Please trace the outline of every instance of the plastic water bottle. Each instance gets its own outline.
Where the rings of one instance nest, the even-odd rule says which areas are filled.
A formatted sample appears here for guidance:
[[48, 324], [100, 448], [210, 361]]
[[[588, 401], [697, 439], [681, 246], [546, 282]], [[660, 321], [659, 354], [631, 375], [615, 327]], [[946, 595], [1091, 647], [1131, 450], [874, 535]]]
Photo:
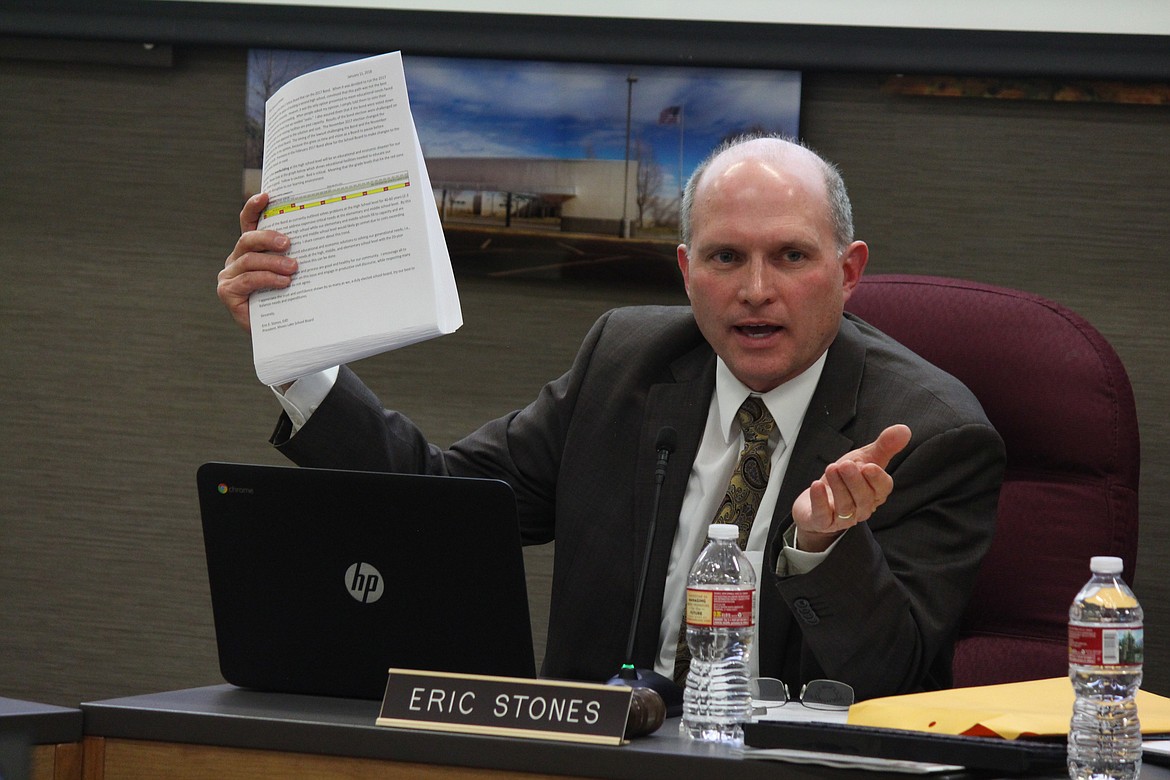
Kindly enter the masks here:
[[686, 637], [691, 659], [685, 690], [681, 732], [693, 739], [739, 745], [743, 743], [742, 724], [751, 718], [750, 657], [755, 632], [754, 613], [756, 574], [737, 544], [738, 528], [735, 524], [718, 523], [710, 526], [708, 533], [709, 542], [698, 558], [688, 577], [686, 599]]
[[1075, 697], [1068, 741], [1068, 766], [1072, 780], [1133, 780], [1139, 776], [1142, 756], [1141, 735], [1135, 698], [1142, 678], [1143, 646], [1143, 612], [1132, 591], [1121, 578], [1123, 564], [1121, 558], [1100, 556], [1091, 558], [1092, 577], [1076, 596], [1069, 611], [1069, 666]]

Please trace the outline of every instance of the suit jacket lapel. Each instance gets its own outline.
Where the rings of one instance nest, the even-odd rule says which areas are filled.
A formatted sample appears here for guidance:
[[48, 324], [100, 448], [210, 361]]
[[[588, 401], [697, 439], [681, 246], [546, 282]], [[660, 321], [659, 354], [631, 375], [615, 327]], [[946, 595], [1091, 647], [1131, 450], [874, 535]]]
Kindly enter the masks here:
[[[842, 432], [856, 414], [857, 397], [864, 367], [865, 349], [858, 330], [844, 317], [837, 336], [829, 349], [824, 368], [795, 442], [791, 443], [792, 453], [778, 495], [765, 552], [765, 572], [761, 574], [761, 583], [768, 583], [769, 572], [774, 572], [782, 542], [780, 537], [792, 524], [792, 506], [797, 497], [815, 480], [823, 475], [826, 466], [857, 445]], [[796, 645], [790, 634], [799, 630], [777, 590], [766, 586], [761, 589], [761, 619], [758, 631], [761, 674], [792, 680], [799, 669], [799, 652], [789, 652]]]
[[639, 570], [634, 572], [636, 586], [653, 511], [657, 437], [663, 426], [673, 427], [677, 434], [677, 446], [670, 458], [661, 492], [656, 525], [635, 645], [635, 653], [639, 665], [651, 666], [658, 649], [662, 602], [672, 545], [690, 472], [706, 422], [711, 395], [714, 386], [715, 356], [706, 343], [675, 361], [670, 368], [674, 381], [653, 385], [649, 390], [637, 457], [632, 544], [638, 553]]

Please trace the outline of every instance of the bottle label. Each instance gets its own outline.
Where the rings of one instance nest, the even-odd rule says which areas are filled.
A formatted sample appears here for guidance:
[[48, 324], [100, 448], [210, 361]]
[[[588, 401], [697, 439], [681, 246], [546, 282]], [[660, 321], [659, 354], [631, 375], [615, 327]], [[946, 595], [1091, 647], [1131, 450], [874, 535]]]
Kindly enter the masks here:
[[734, 590], [718, 589], [712, 590], [688, 587], [686, 594], [686, 621], [688, 625], [698, 627], [745, 628], [755, 625], [753, 620], [755, 589], [738, 589]]
[[1134, 666], [1143, 664], [1144, 649], [1143, 630], [1142, 625], [1120, 626], [1096, 626], [1070, 625], [1068, 631], [1069, 664], [1086, 666], [1113, 665]]

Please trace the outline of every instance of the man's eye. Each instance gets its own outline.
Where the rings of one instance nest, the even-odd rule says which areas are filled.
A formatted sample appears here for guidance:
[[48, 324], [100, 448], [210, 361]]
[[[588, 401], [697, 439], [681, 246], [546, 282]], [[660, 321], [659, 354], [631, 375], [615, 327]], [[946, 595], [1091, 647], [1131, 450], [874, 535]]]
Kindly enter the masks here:
[[716, 253], [712, 256], [712, 260], [717, 263], [725, 264], [734, 262], [735, 258], [734, 252], [726, 251]]
[[791, 250], [783, 254], [783, 259], [788, 262], [793, 263], [799, 262], [805, 259], [805, 254], [799, 251]]

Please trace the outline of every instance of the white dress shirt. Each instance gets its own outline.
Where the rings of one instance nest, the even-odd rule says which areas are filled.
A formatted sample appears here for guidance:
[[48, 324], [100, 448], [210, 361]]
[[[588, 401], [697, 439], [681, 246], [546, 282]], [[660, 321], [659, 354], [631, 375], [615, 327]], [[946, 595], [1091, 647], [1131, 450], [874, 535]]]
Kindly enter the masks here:
[[298, 379], [282, 392], [277, 386], [271, 388], [291, 421], [294, 433], [300, 429], [332, 389], [339, 373], [339, 367], [333, 367]]
[[[706, 532], [723, 498], [743, 445], [743, 434], [736, 417], [739, 408], [752, 391], [735, 377], [720, 358], [717, 362], [715, 388], [710, 403], [705, 430], [688, 480], [672, 549], [664, 593], [660, 633], [660, 648], [654, 670], [672, 679], [685, 599], [686, 582], [690, 569], [706, 542]], [[749, 535], [745, 552], [760, 579], [763, 554], [777, 497], [791, 454], [789, 443], [794, 442], [823, 369], [827, 355], [823, 355], [803, 373], [765, 394], [758, 394], [776, 422], [769, 443], [771, 450], [769, 479]], [[787, 560], [787, 573], [794, 574], [809, 570], [823, 559], [827, 553], [807, 553], [786, 546], [782, 554]], [[758, 674], [758, 654], [753, 651], [751, 659], [753, 677]]]

